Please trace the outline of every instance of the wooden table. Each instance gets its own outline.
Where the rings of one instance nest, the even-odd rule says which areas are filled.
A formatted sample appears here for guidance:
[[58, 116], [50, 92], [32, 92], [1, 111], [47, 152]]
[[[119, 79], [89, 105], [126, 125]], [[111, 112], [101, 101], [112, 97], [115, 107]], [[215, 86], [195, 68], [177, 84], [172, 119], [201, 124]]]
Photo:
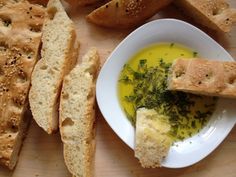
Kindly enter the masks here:
[[[134, 152], [128, 146], [124, 144], [108, 125], [98, 110], [97, 113], [97, 135], [96, 140], [97, 142], [95, 158], [95, 177], [190, 177], [236, 177], [236, 126], [223, 143], [212, 153], [209, 156], [198, 163], [190, 167], [179, 169], [170, 169], [166, 168], [152, 169], [142, 169], [136, 158], [134, 158]], [[0, 177], [67, 177], [71, 176], [64, 165], [62, 150], [62, 144], [58, 133], [50, 136], [45, 133], [32, 121], [27, 137], [22, 148], [18, 164], [14, 171], [10, 171], [4, 168], [0, 167]], [[71, 18], [76, 22], [78, 36], [81, 43], [81, 51], [80, 55], [84, 54], [87, 49], [91, 46], [96, 46], [99, 50], [102, 64], [117, 45], [131, 30], [115, 30], [100, 28], [87, 23], [84, 18], [94, 7], [71, 9], [68, 13]], [[207, 32], [225, 48], [229, 51], [232, 56], [236, 58], [236, 24], [230, 34], [215, 34], [204, 29], [203, 30]], [[164, 11], [152, 18], [153, 19], [171, 17], [185, 20], [183, 16], [174, 7], [170, 6]], [[230, 0], [231, 5], [236, 8], [236, 0]]]

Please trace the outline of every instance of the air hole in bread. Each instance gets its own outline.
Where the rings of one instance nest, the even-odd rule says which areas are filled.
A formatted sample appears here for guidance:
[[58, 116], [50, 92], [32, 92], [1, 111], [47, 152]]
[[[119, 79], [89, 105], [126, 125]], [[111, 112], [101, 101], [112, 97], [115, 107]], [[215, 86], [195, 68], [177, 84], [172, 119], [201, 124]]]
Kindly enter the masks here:
[[40, 25], [30, 25], [29, 28], [30, 31], [38, 33], [39, 32], [41, 32], [42, 26]]
[[45, 70], [49, 67], [47, 65], [43, 65], [39, 68], [42, 70]]
[[53, 67], [54, 70], [58, 71], [60, 70], [56, 67]]
[[0, 17], [2, 21], [2, 25], [6, 27], [11, 27], [12, 22], [10, 18], [6, 17]]
[[65, 99], [69, 99], [69, 94], [64, 92], [62, 92], [62, 98]]
[[57, 12], [57, 8], [56, 7], [52, 7], [47, 10], [49, 18], [51, 19], [49, 20], [53, 20], [55, 15]]
[[62, 125], [62, 127], [69, 126], [73, 126], [74, 125], [74, 121], [70, 118], [65, 118], [67, 119], [63, 120]]

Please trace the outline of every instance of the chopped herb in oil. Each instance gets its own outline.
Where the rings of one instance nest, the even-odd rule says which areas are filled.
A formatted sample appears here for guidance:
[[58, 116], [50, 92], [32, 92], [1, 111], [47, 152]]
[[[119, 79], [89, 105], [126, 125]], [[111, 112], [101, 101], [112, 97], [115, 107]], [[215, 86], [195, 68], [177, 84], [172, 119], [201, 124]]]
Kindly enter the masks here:
[[[166, 115], [171, 126], [171, 130], [170, 134], [174, 140], [183, 140], [183, 139], [191, 136], [200, 131], [201, 128], [207, 123], [209, 118], [214, 110], [216, 101], [215, 97], [206, 97], [180, 92], [175, 92], [167, 90], [167, 80], [169, 69], [171, 65], [171, 62], [166, 62], [162, 55], [160, 58], [159, 55], [155, 65], [148, 65], [149, 58], [141, 58], [137, 61], [135, 66], [130, 64], [125, 64], [122, 73], [121, 72], [119, 83], [124, 87], [129, 87], [129, 92], [123, 94], [123, 96], [121, 101], [127, 106], [123, 106], [126, 114], [131, 123], [135, 126], [136, 118], [136, 109], [143, 107], [150, 109], [154, 109], [160, 114]], [[179, 45], [170, 44], [165, 46], [172, 50]], [[184, 55], [189, 55], [191, 57], [191, 52], [188, 53]], [[192, 51], [192, 54], [196, 55], [198, 54]], [[181, 50], [178, 55], [183, 54]]]

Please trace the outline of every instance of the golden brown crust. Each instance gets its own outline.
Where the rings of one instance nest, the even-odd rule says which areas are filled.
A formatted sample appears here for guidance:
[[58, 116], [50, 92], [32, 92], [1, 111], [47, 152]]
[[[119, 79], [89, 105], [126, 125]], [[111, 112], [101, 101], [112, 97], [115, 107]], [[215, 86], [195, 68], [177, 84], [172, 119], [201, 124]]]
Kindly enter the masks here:
[[41, 39], [41, 28], [44, 20], [45, 10], [40, 6], [30, 4], [25, 1], [12, 3], [9, 1], [1, 1], [3, 5], [0, 10], [0, 16], [1, 20], [0, 29], [0, 143], [0, 163], [2, 163], [10, 168], [13, 168], [16, 162], [13, 160], [19, 155], [13, 151], [19, 151], [19, 148], [14, 149], [17, 144], [22, 140], [25, 129], [23, 124], [27, 124], [27, 121], [23, 120], [23, 115], [27, 106], [27, 97], [29, 89], [31, 73], [38, 57], [38, 51]]
[[159, 10], [168, 5], [171, 1], [172, 0], [112, 0], [112, 1], [95, 10], [87, 16], [87, 20], [97, 25], [104, 26], [104, 27], [123, 28], [129, 28], [138, 25], [142, 23], [147, 19], [156, 14]]
[[234, 22], [236, 22], [236, 9], [230, 8], [229, 4], [224, 0], [175, 0], [174, 2], [177, 6], [181, 8], [185, 14], [193, 18], [196, 22], [214, 30], [217, 30], [225, 32], [229, 32], [231, 29]]
[[172, 66], [168, 80], [168, 89], [172, 90], [176, 90], [206, 95], [217, 96], [232, 98], [236, 98], [236, 62], [211, 60], [201, 59], [194, 58], [189, 60], [187, 59], [179, 59], [174, 62]]

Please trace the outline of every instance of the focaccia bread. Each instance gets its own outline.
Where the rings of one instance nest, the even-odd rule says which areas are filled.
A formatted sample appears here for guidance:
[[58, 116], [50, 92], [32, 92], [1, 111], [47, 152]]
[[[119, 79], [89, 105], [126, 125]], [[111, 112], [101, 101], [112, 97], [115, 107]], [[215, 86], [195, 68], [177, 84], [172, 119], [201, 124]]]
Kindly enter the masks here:
[[231, 98], [236, 98], [236, 62], [232, 61], [221, 61], [201, 59], [197, 58], [191, 59], [177, 59], [172, 65], [170, 69], [170, 73], [168, 77], [168, 90], [175, 90], [199, 94], [214, 96], [226, 97]]
[[229, 32], [231, 29], [234, 22], [236, 22], [236, 9], [230, 7], [226, 0], [174, 0], [175, 5], [182, 9], [185, 14], [193, 18], [196, 22], [214, 30], [217, 30], [225, 32]]
[[144, 168], [153, 168], [160, 167], [163, 160], [167, 155], [169, 151], [171, 145], [173, 141], [168, 133], [169, 133], [171, 127], [167, 120], [163, 115], [159, 115], [156, 111], [152, 109], [141, 108], [137, 110], [136, 121], [136, 131], [135, 144], [136, 142], [135, 149], [135, 157], [137, 157]]
[[28, 106], [28, 100], [27, 102], [31, 74], [38, 57], [38, 52], [41, 41], [41, 28], [43, 24], [45, 13], [45, 9], [40, 6], [31, 4], [26, 1], [21, 1], [19, 2], [7, 0], [1, 0], [0, 17], [1, 21], [0, 26], [0, 163], [11, 169], [13, 169], [17, 161], [23, 139], [25, 136], [29, 121], [29, 116], [24, 115]]
[[58, 108], [59, 110], [58, 100], [60, 95], [62, 82], [64, 77], [72, 68], [75, 64], [77, 57], [78, 56], [74, 56], [74, 51], [77, 50], [77, 46], [76, 33], [74, 24], [67, 15], [60, 1], [61, 0], [49, 0], [47, 7], [48, 17], [45, 21], [43, 28], [43, 32], [42, 41], [43, 43], [41, 53], [42, 58], [36, 65], [34, 70], [32, 74], [32, 86], [30, 90], [29, 97], [30, 107], [34, 118], [38, 125], [43, 128], [46, 132], [50, 134], [54, 132], [58, 129]]
[[86, 17], [88, 21], [100, 26], [118, 28], [128, 28], [136, 26], [142, 23], [146, 20], [154, 15], [159, 11], [166, 6], [171, 3], [172, 0], [118, 0], [113, 0], [111, 1], [106, 4], [95, 10]]
[[62, 91], [60, 101], [60, 130], [61, 136], [64, 146], [64, 156], [65, 162], [69, 170], [73, 175], [75, 177], [92, 177], [92, 166], [93, 158], [95, 147], [95, 132], [94, 128], [95, 114], [94, 105], [95, 107], [95, 86], [96, 76], [99, 65], [99, 57], [96, 49], [92, 48], [83, 58], [81, 64], [76, 66], [64, 79]]

